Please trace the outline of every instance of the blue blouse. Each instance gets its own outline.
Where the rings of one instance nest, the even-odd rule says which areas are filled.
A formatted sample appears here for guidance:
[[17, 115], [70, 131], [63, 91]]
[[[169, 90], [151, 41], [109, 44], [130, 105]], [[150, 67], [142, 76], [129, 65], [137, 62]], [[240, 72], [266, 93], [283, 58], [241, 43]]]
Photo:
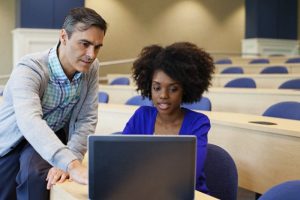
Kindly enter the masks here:
[[[196, 190], [200, 191], [204, 193], [209, 193], [205, 182], [205, 176], [203, 171], [204, 169], [204, 163], [206, 158], [207, 146], [207, 135], [210, 128], [210, 122], [207, 116], [201, 113], [195, 112], [186, 108], [182, 108], [185, 112], [184, 119], [178, 135], [195, 135], [197, 138], [197, 156], [196, 167], [197, 165], [196, 172]], [[147, 106], [141, 106], [128, 121], [123, 131], [123, 134], [145, 134], [152, 135], [154, 134], [154, 130], [156, 118], [158, 112], [155, 107]]]

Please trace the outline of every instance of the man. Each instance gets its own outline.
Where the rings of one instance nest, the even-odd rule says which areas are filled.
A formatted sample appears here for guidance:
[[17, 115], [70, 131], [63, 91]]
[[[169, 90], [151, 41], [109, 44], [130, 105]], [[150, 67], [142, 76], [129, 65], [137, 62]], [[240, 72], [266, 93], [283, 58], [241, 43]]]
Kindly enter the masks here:
[[48, 51], [29, 55], [22, 58], [12, 73], [4, 91], [4, 99], [0, 109], [0, 199], [36, 199], [40, 200], [49, 198], [49, 189], [57, 182], [63, 182], [67, 177], [81, 184], [88, 184], [87, 169], [81, 163], [87, 147], [87, 136], [95, 131], [97, 120], [97, 112], [98, 74], [99, 62], [95, 60], [102, 45], [107, 26], [105, 20], [93, 10], [88, 8], [76, 8], [71, 10], [66, 18], [60, 33], [59, 42], [56, 46]]

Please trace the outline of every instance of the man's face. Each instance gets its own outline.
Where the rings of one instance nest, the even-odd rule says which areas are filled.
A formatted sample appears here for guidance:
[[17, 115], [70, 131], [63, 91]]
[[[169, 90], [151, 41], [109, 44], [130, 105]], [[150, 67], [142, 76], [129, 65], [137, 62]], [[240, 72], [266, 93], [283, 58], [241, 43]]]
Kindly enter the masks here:
[[76, 27], [70, 38], [68, 38], [66, 31], [63, 29], [61, 32], [60, 42], [61, 41], [59, 53], [59, 57], [64, 70], [67, 75], [71, 73], [75, 73], [76, 71], [81, 72], [88, 72], [91, 65], [96, 58], [99, 51], [103, 44], [104, 35], [104, 31], [97, 27], [93, 26], [88, 29], [84, 31], [79, 31]]

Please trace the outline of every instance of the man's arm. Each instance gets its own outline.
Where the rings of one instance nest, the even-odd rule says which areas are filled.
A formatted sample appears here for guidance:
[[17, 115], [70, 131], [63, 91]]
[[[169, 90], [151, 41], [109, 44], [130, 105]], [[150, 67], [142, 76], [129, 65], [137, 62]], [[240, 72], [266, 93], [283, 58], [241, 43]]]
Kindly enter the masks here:
[[[96, 133], [95, 131], [98, 119], [98, 84], [99, 86], [98, 79], [98, 62], [94, 61], [96, 62], [89, 74], [87, 86], [87, 92], [84, 96], [79, 99], [83, 101], [79, 111], [77, 111], [78, 108], [74, 110], [76, 118], [72, 117], [69, 129], [69, 133], [71, 134], [70, 140], [69, 140], [67, 145], [80, 160], [82, 160], [85, 153], [87, 149], [87, 139], [88, 135]], [[80, 102], [78, 103], [80, 106]]]
[[38, 67], [38, 62], [28, 59], [23, 62], [19, 63], [17, 67], [12, 73], [9, 81], [9, 85], [16, 117], [17, 124], [20, 131], [25, 138], [42, 157], [52, 165], [66, 171], [68, 164], [73, 160], [77, 159], [75, 155], [60, 141], [53, 131], [42, 118], [42, 108], [41, 103], [40, 90], [45, 89], [41, 86], [45, 78], [45, 73], [39, 65]]

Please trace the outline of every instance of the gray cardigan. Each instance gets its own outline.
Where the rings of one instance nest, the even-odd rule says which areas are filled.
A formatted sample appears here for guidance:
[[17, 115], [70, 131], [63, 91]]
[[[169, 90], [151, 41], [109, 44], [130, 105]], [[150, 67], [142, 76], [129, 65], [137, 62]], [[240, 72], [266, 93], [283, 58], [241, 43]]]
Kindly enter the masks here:
[[97, 97], [98, 89], [98, 75], [99, 63], [96, 59], [91, 66], [89, 72], [83, 73], [82, 82], [82, 87], [79, 101], [75, 106], [69, 122], [65, 128], [69, 133], [67, 145], [64, 145], [58, 138], [53, 131], [42, 118], [43, 116], [41, 102], [42, 97], [48, 83], [49, 78], [48, 65], [48, 60], [49, 50], [47, 51], [29, 55], [22, 58], [13, 71], [7, 83], [4, 91], [3, 102], [0, 108], [0, 157], [3, 156], [13, 149], [24, 137], [42, 157], [52, 165], [61, 169], [66, 170], [69, 163], [73, 160], [77, 159], [82, 160], [87, 148], [87, 136], [94, 133], [96, 128], [98, 113], [98, 101]]

